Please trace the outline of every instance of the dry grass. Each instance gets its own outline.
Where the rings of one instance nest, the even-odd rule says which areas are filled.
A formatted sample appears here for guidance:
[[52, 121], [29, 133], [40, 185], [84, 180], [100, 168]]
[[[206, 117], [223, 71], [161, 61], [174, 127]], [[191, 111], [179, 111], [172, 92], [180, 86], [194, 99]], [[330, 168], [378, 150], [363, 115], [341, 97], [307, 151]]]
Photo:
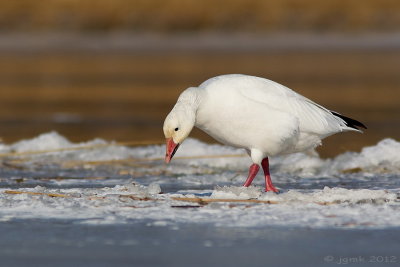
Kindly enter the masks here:
[[58, 197], [67, 198], [71, 196], [65, 194], [47, 193], [36, 192], [24, 191], [7, 190], [3, 192], [6, 194], [20, 194], [37, 195], [45, 195], [51, 197]]
[[201, 31], [273, 31], [285, 30], [289, 31], [298, 30], [333, 31], [398, 30], [400, 23], [400, 2], [396, 0], [349, 0], [345, 1], [337, 0], [244, 0], [97, 0], [20, 0], [16, 1], [1, 1], [0, 6], [0, 26], [2, 30], [88, 31], [103, 31], [116, 30], [168, 32]]

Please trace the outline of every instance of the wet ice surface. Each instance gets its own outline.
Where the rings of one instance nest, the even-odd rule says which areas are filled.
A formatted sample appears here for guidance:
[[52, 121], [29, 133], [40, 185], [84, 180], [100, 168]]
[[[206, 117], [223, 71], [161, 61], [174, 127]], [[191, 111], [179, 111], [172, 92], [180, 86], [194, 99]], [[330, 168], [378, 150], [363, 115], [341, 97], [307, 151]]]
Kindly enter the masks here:
[[[271, 159], [271, 171], [275, 185], [281, 189], [281, 194], [263, 193], [263, 180], [261, 174], [255, 179], [254, 186], [247, 188], [242, 187], [250, 161], [245, 157], [190, 158], [182, 159], [178, 157], [202, 155], [241, 155], [243, 151], [223, 146], [205, 144], [193, 139], [187, 140], [176, 154], [176, 159], [168, 166], [158, 160], [164, 153], [164, 146], [128, 147], [118, 146], [99, 139], [75, 145], [54, 132], [13, 144], [0, 146], [3, 159], [0, 174], [0, 233], [4, 237], [0, 243], [2, 258], [11, 260], [16, 257], [31, 264], [31, 259], [44, 260], [68, 258], [76, 263], [83, 259], [88, 260], [81, 266], [101, 266], [98, 262], [128, 264], [133, 262], [145, 265], [201, 265], [201, 252], [209, 255], [204, 265], [223, 264], [241, 266], [248, 255], [252, 255], [254, 265], [263, 266], [264, 255], [273, 262], [283, 264], [333, 264], [342, 257], [378, 255], [399, 257], [393, 249], [392, 240], [399, 239], [400, 213], [400, 143], [391, 139], [383, 140], [375, 146], [365, 148], [359, 153], [345, 153], [333, 159], [323, 160], [317, 156], [298, 154]], [[218, 200], [210, 203], [182, 201], [178, 198], [200, 198]], [[28, 152], [80, 147], [84, 149], [32, 154]], [[306, 243], [324, 245], [310, 253]], [[233, 250], [247, 255], [240, 258], [232, 255]], [[38, 254], [34, 251], [51, 249], [52, 253]], [[371, 242], [384, 242], [373, 249]], [[91, 254], [100, 254], [103, 258], [91, 258]], [[333, 256], [333, 261], [324, 260], [324, 256]], [[160, 246], [158, 256], [151, 252]], [[245, 202], [224, 202], [238, 199]], [[285, 251], [292, 251], [291, 257], [286, 255]], [[12, 152], [27, 153], [16, 156]], [[23, 238], [25, 247], [20, 247]]]

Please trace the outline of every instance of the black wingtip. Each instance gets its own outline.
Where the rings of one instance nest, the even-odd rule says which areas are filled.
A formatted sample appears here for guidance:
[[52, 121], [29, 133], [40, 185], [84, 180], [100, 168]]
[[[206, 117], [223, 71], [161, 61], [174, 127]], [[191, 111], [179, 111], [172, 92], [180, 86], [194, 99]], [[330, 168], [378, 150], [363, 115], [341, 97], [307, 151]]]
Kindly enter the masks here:
[[361, 128], [367, 129], [367, 127], [362, 123], [358, 121], [351, 118], [349, 118], [338, 113], [333, 111], [330, 112], [335, 116], [340, 118], [345, 121], [346, 125], [351, 128], [353, 128], [359, 130], [359, 126]]

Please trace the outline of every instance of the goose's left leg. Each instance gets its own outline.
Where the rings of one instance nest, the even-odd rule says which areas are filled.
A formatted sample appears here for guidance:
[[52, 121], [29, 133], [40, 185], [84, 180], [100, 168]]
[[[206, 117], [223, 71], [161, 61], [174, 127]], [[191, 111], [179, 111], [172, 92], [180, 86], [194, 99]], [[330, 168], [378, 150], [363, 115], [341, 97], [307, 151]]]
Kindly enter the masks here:
[[258, 164], [252, 164], [249, 169], [249, 173], [247, 178], [244, 184], [242, 185], [245, 187], [249, 187], [253, 181], [258, 172], [260, 167], [259, 166]]
[[272, 182], [269, 170], [269, 161], [268, 157], [267, 157], [263, 159], [261, 163], [264, 172], [265, 178], [265, 190], [266, 192], [271, 191], [278, 193], [279, 191], [277, 188], [276, 189], [272, 183]]

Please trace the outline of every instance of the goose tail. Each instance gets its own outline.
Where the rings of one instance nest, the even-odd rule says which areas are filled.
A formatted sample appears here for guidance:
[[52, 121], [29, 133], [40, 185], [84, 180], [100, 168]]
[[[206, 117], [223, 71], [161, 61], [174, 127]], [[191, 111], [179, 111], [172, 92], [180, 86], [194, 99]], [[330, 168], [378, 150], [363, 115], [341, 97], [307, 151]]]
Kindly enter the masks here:
[[354, 119], [344, 116], [339, 113], [332, 111], [330, 112], [336, 117], [342, 120], [346, 126], [344, 129], [347, 130], [351, 130], [361, 132], [363, 131], [359, 128], [367, 129], [367, 127], [362, 123]]

